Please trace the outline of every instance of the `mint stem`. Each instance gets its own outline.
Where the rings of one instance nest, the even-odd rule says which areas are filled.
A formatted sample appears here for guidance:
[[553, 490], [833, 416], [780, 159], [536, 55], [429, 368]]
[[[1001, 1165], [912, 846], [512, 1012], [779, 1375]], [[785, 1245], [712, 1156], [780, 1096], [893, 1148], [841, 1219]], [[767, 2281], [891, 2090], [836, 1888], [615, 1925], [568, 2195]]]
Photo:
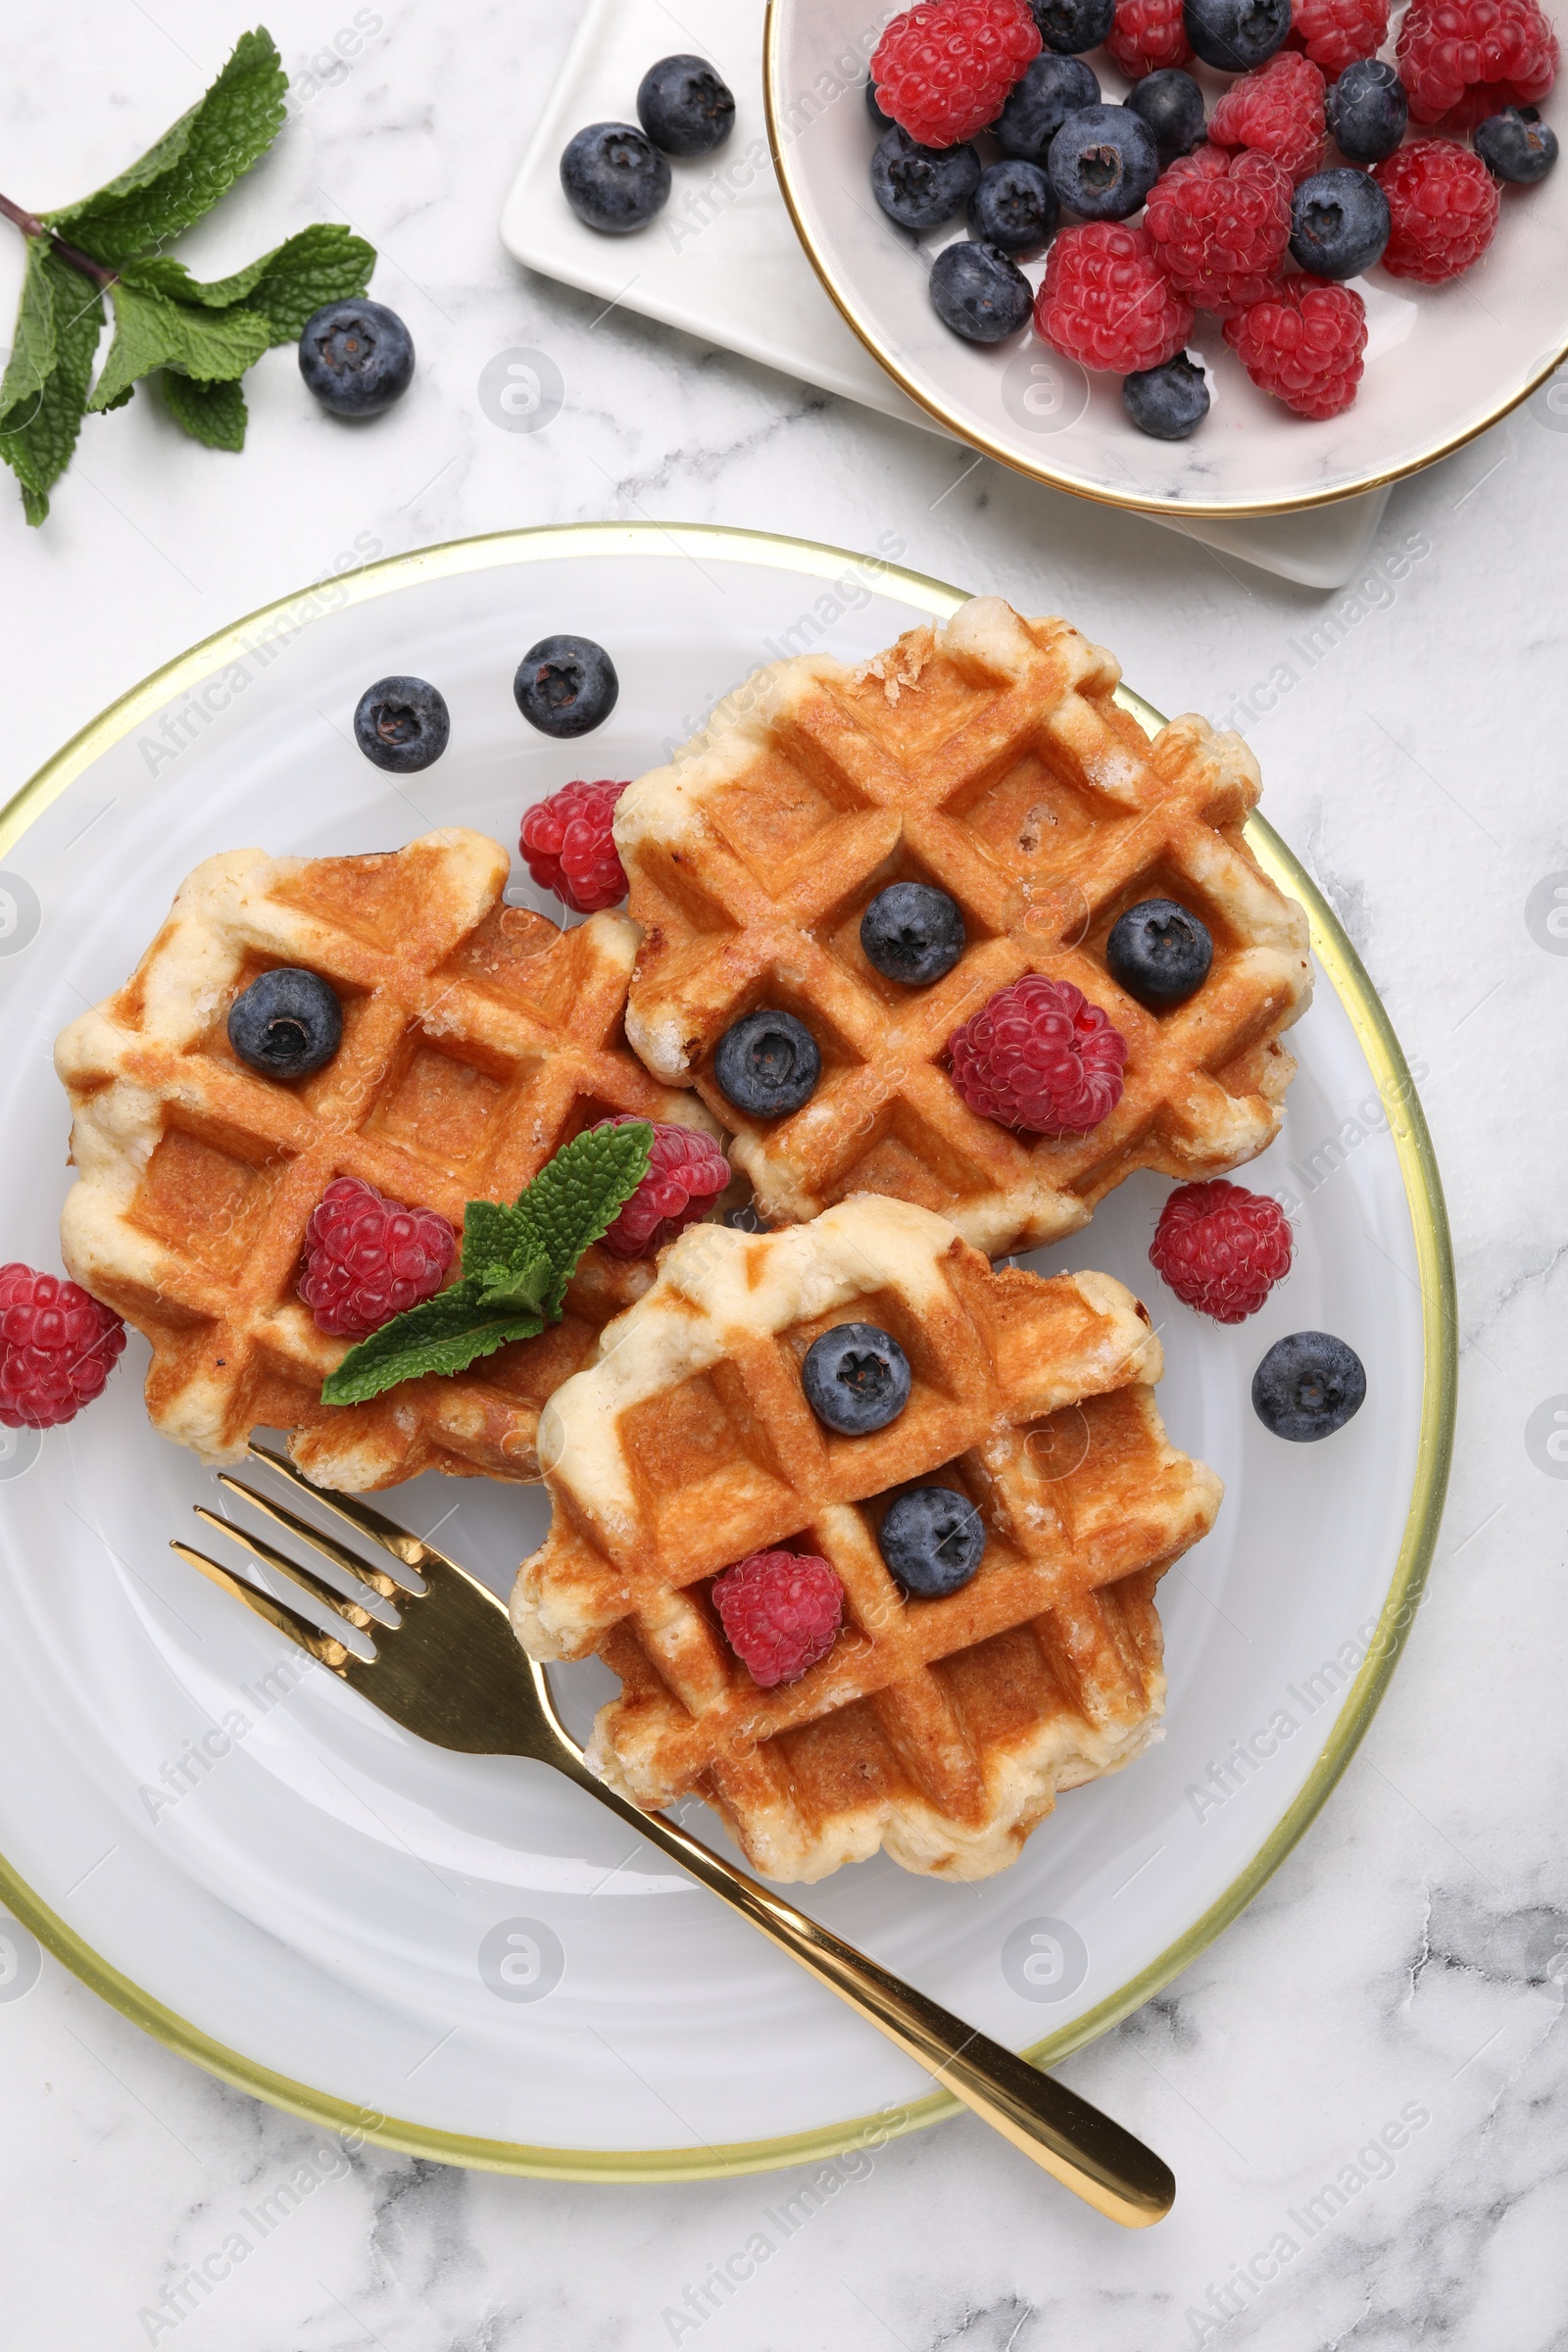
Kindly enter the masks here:
[[64, 261], [90, 278], [101, 288], [106, 288], [118, 281], [118, 273], [67, 242], [38, 219], [0, 193], [0, 214], [13, 222], [26, 237], [47, 237], [54, 252]]

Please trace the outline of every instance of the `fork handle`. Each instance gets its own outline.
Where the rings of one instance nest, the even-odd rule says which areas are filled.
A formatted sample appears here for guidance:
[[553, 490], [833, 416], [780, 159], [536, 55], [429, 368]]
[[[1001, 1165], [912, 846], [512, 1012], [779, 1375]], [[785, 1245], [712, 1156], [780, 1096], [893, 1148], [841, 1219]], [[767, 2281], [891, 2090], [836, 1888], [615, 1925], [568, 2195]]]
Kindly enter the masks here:
[[1021, 2152], [1100, 2212], [1127, 2228], [1144, 2228], [1161, 2219], [1174, 2201], [1175, 2178], [1160, 2158], [1107, 2116], [1018, 2055], [981, 2034], [695, 1839], [665, 1815], [646, 1813], [596, 1780], [585, 1779], [593, 1792], [878, 2030]]

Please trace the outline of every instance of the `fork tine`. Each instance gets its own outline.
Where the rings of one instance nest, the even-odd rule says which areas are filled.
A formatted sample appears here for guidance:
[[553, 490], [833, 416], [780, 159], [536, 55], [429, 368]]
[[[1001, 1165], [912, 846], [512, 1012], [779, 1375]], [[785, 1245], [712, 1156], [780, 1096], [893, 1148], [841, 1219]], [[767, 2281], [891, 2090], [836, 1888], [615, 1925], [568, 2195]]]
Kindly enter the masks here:
[[406, 1572], [395, 1580], [410, 1593], [421, 1593], [425, 1588], [417, 1572], [427, 1564], [439, 1567], [456, 1567], [447, 1555], [362, 1501], [313, 1485], [287, 1456], [253, 1442], [248, 1446], [249, 1455], [270, 1467], [312, 1500], [327, 1508], [389, 1554]]
[[[297, 1564], [271, 1544], [198, 1504], [193, 1513], [199, 1520], [281, 1575], [347, 1626], [363, 1636], [373, 1621], [366, 1610], [335, 1592], [325, 1582]], [[375, 1653], [370, 1643], [364, 1652], [348, 1642], [349, 1653], [370, 1663]]]
[[[357, 1600], [367, 1590], [388, 1604], [400, 1588], [390, 1576], [365, 1562], [329, 1535], [227, 1473], [218, 1472], [218, 1483], [268, 1518], [298, 1537], [352, 1581], [352, 1590], [341, 1596]], [[394, 1609], [382, 1613], [370, 1598], [364, 1603], [380, 1622], [394, 1630], [399, 1621]]]
[[340, 1673], [352, 1655], [342, 1643], [322, 1633], [290, 1608], [239, 1579], [211, 1558], [178, 1539], [172, 1539], [170, 1548], [220, 1590], [235, 1598], [296, 1645], [332, 1670]]

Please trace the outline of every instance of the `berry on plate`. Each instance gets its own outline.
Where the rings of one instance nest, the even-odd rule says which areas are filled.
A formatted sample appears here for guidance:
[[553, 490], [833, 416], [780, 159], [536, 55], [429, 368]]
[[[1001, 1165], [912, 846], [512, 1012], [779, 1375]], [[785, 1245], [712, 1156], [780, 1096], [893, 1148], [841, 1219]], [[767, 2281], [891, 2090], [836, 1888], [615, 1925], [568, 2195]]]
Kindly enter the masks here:
[[1010, 156], [983, 171], [966, 210], [971, 235], [1008, 255], [1029, 254], [1044, 248], [1055, 230], [1059, 216], [1059, 204], [1046, 172], [1037, 164]]
[[1017, 1131], [1041, 1134], [1085, 1133], [1102, 1123], [1121, 1099], [1128, 1044], [1100, 1007], [1090, 1003], [1075, 985], [1030, 974], [992, 996], [948, 1041], [955, 1086], [972, 1111]]
[[341, 1004], [332, 987], [317, 973], [300, 967], [278, 967], [262, 974], [235, 998], [226, 1020], [227, 1039], [238, 1059], [254, 1072], [272, 1078], [292, 1079], [309, 1075], [324, 1066], [338, 1051], [342, 1034]]
[[1188, 302], [1224, 317], [1261, 300], [1276, 281], [1290, 236], [1292, 190], [1291, 176], [1273, 158], [1250, 149], [1229, 156], [1210, 144], [1171, 165], [1152, 192], [1145, 224], [1155, 257], [1173, 288]]
[[443, 695], [426, 681], [403, 675], [380, 679], [365, 691], [354, 712], [355, 742], [375, 765], [394, 773], [415, 773], [432, 764], [446, 750], [450, 734], [450, 715]]
[[1165, 897], [1144, 901], [1127, 909], [1112, 927], [1106, 942], [1105, 959], [1112, 978], [1136, 1001], [1152, 1010], [1164, 1010], [1187, 1001], [1205, 981], [1212, 963], [1212, 938], [1205, 924], [1188, 908]]
[[899, 225], [916, 233], [939, 225], [964, 208], [979, 182], [982, 168], [975, 148], [966, 144], [945, 149], [923, 146], [896, 123], [880, 140], [870, 162], [871, 190], [881, 210]]
[[946, 975], [963, 953], [966, 937], [961, 909], [950, 894], [927, 884], [901, 881], [885, 888], [871, 902], [860, 921], [859, 941], [867, 959], [881, 975], [909, 986], [927, 986]]
[[1042, 48], [1041, 35], [1026, 0], [922, 0], [887, 24], [873, 55], [870, 72], [882, 110], [922, 145], [941, 148], [967, 141], [996, 119], [1010, 89]]
[[1140, 116], [1153, 134], [1162, 165], [1190, 153], [1203, 141], [1205, 128], [1204, 101], [1200, 88], [1192, 75], [1174, 67], [1152, 72], [1134, 83], [1124, 103]]
[[1092, 70], [1080, 60], [1048, 52], [1034, 61], [1011, 92], [993, 128], [1004, 156], [1044, 166], [1051, 143], [1068, 116], [1101, 103], [1101, 87]]
[[1371, 59], [1387, 38], [1391, 0], [1294, 0], [1291, 40], [1299, 43], [1306, 56], [1329, 75], [1341, 74], [1354, 62]]
[[1116, 0], [1029, 0], [1031, 11], [1045, 45], [1052, 52], [1067, 55], [1085, 52], [1102, 44], [1112, 26]]
[[1544, 177], [1557, 160], [1559, 143], [1555, 131], [1542, 122], [1537, 107], [1505, 108], [1479, 125], [1474, 134], [1475, 150], [1495, 178], [1511, 184], [1532, 184]]
[[306, 322], [298, 345], [298, 365], [307, 387], [327, 412], [344, 417], [369, 417], [382, 413], [406, 392], [416, 367], [413, 341], [401, 318], [385, 306], [361, 298], [332, 302], [318, 310]]
[[907, 1357], [896, 1339], [879, 1327], [861, 1321], [835, 1326], [813, 1342], [802, 1364], [803, 1389], [813, 1412], [826, 1426], [844, 1435], [869, 1435], [887, 1426], [904, 1411], [910, 1394], [912, 1377]]
[[821, 1054], [813, 1037], [798, 1018], [783, 1011], [759, 1010], [733, 1023], [719, 1039], [714, 1057], [714, 1078], [722, 1094], [737, 1108], [754, 1116], [780, 1117], [799, 1111], [816, 1089], [821, 1073]]
[[1034, 291], [1014, 261], [998, 247], [986, 243], [957, 241], [944, 249], [933, 264], [928, 283], [933, 308], [946, 326], [967, 341], [992, 345], [1018, 333], [1030, 320]]
[[1243, 1322], [1262, 1306], [1273, 1288], [1290, 1272], [1293, 1252], [1293, 1230], [1277, 1201], [1223, 1179], [1178, 1187], [1165, 1201], [1149, 1254], [1152, 1266], [1186, 1305], [1227, 1326]]
[[1143, 206], [1159, 173], [1159, 154], [1152, 134], [1139, 114], [1122, 105], [1095, 105], [1068, 116], [1052, 143], [1046, 165], [1058, 199], [1086, 220], [1123, 220]]
[[1552, 87], [1558, 64], [1558, 43], [1550, 24], [1534, 0], [1413, 0], [1400, 26], [1396, 53], [1414, 123], [1462, 130], [1505, 107], [1538, 103]]
[[1302, 270], [1322, 278], [1345, 279], [1359, 275], [1378, 262], [1390, 240], [1391, 220], [1388, 201], [1376, 179], [1367, 172], [1342, 165], [1312, 174], [1298, 184], [1294, 200], [1290, 251]]
[[1447, 139], [1416, 140], [1375, 167], [1373, 175], [1388, 200], [1392, 230], [1382, 261], [1390, 275], [1430, 284], [1446, 282], [1469, 268], [1490, 247], [1500, 213], [1499, 188], [1481, 158]]
[[1143, 228], [1115, 222], [1097, 222], [1061, 230], [1052, 248], [1035, 306], [1035, 326], [1044, 341], [1087, 368], [1125, 375], [1161, 366], [1186, 346], [1193, 324], [1192, 305], [1175, 290], [1158, 261], [1154, 244]]
[[[729, 1163], [716, 1140], [704, 1131], [672, 1123], [654, 1121], [649, 1170], [603, 1237], [603, 1246], [617, 1256], [632, 1258], [653, 1253], [691, 1224], [704, 1217], [732, 1179]], [[638, 1123], [632, 1114], [620, 1114], [596, 1123], [600, 1128]]]
[[1139, 431], [1168, 442], [1188, 438], [1209, 412], [1210, 398], [1202, 368], [1182, 352], [1158, 368], [1136, 371], [1123, 379], [1122, 398], [1126, 413]]
[[1296, 51], [1284, 51], [1255, 74], [1242, 77], [1221, 97], [1210, 118], [1207, 136], [1216, 147], [1252, 149], [1272, 156], [1296, 180], [1312, 172], [1322, 163], [1326, 139], [1324, 75], [1318, 67]]
[[585, 224], [604, 234], [626, 234], [641, 228], [666, 204], [673, 180], [668, 161], [640, 127], [624, 123], [599, 122], [580, 129], [564, 149], [560, 166], [561, 184], [570, 208]]
[[523, 657], [514, 679], [514, 695], [520, 712], [537, 730], [559, 739], [573, 739], [594, 730], [611, 716], [618, 698], [619, 684], [614, 665], [603, 648], [594, 641], [570, 635], [556, 635], [537, 642]]
[[892, 118], [885, 113], [879, 104], [874, 81], [868, 79], [863, 86], [866, 110], [869, 120], [879, 135], [893, 125]]
[[1285, 42], [1291, 29], [1291, 0], [1184, 0], [1184, 26], [1193, 51], [1206, 64], [1233, 74], [1250, 72], [1264, 64]]
[[773, 1550], [752, 1553], [716, 1578], [710, 1592], [728, 1642], [759, 1688], [769, 1689], [796, 1681], [830, 1652], [842, 1624], [844, 1589], [831, 1564], [820, 1556]]
[[1370, 58], [1348, 66], [1327, 93], [1325, 105], [1327, 127], [1342, 153], [1352, 163], [1371, 164], [1382, 161], [1400, 145], [1408, 122], [1408, 99], [1396, 68], [1384, 60]]
[[644, 75], [637, 92], [636, 109], [641, 126], [654, 145], [665, 154], [686, 157], [707, 153], [720, 146], [729, 136], [734, 124], [735, 105], [733, 94], [709, 62], [694, 55], [676, 54], [658, 61]]
[[897, 1496], [887, 1509], [877, 1539], [885, 1564], [906, 1592], [918, 1597], [942, 1598], [963, 1588], [977, 1572], [986, 1547], [986, 1532], [978, 1510], [966, 1494], [945, 1488], [920, 1488]]
[[76, 1284], [14, 1261], [0, 1267], [0, 1424], [10, 1428], [43, 1429], [67, 1423], [101, 1392], [126, 1342], [123, 1320]]
[[1103, 45], [1116, 64], [1135, 81], [1155, 71], [1183, 66], [1194, 54], [1185, 29], [1183, 0], [1117, 0], [1113, 26]]
[[555, 894], [572, 911], [591, 913], [616, 905], [627, 896], [627, 880], [612, 837], [612, 814], [627, 782], [605, 780], [569, 783], [529, 808], [522, 819], [518, 847], [534, 882]]
[[1321, 421], [1338, 415], [1352, 402], [1361, 377], [1367, 333], [1365, 306], [1360, 295], [1348, 286], [1307, 278], [1291, 278], [1250, 309], [1225, 320], [1224, 333], [1253, 382], [1301, 416]]
[[1254, 1374], [1251, 1393], [1254, 1411], [1274, 1435], [1295, 1443], [1316, 1442], [1340, 1430], [1360, 1408], [1366, 1395], [1366, 1378], [1361, 1359], [1346, 1342], [1321, 1331], [1302, 1331], [1280, 1340], [1266, 1353]]
[[358, 1177], [339, 1176], [330, 1183], [308, 1222], [305, 1239], [306, 1265], [297, 1288], [319, 1329], [336, 1337], [361, 1340], [440, 1290], [457, 1249], [457, 1236], [449, 1221], [430, 1209], [406, 1209]]

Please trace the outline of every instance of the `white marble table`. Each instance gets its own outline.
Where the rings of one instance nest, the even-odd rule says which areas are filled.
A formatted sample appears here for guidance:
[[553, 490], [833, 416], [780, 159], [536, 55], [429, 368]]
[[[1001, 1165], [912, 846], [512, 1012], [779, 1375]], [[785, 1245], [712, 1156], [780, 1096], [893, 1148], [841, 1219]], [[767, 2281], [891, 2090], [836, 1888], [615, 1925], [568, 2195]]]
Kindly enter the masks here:
[[[183, 445], [145, 403], [90, 426], [47, 529], [31, 534], [0, 483], [5, 791], [125, 686], [219, 624], [345, 562], [507, 524], [631, 514], [753, 524], [864, 547], [897, 530], [914, 566], [1077, 619], [1158, 704], [1242, 724], [1264, 762], [1270, 816], [1312, 865], [1364, 955], [1424, 1081], [1454, 1220], [1464, 1335], [1461, 1444], [1431, 1592], [1385, 1707], [1323, 1817], [1241, 1922], [1160, 1999], [1069, 2064], [1068, 2079], [1157, 2144], [1182, 2183], [1173, 2217], [1138, 2238], [1111, 2231], [965, 2120], [813, 2174], [654, 2188], [574, 2187], [463, 2174], [337, 2143], [211, 2081], [122, 2022], [49, 1959], [19, 1999], [0, 1988], [0, 2288], [10, 2344], [106, 2352], [177, 2338], [181, 2352], [326, 2352], [372, 2342], [387, 2352], [630, 2352], [700, 2341], [704, 2352], [1169, 2347], [1258, 2342], [1282, 2352], [1446, 2341], [1483, 2352], [1560, 2346], [1568, 2294], [1562, 2193], [1568, 1891], [1563, 1865], [1563, 1466], [1526, 1448], [1526, 1422], [1567, 1384], [1562, 1166], [1568, 942], [1546, 929], [1550, 875], [1568, 877], [1561, 714], [1568, 560], [1568, 439], [1538, 404], [1394, 496], [1360, 588], [1324, 601], [1141, 524], [1013, 481], [989, 463], [525, 275], [502, 255], [493, 224], [577, 5], [318, 7], [282, 0], [268, 15], [297, 81], [297, 118], [253, 185], [190, 245], [217, 269], [259, 248], [261, 226], [346, 216], [383, 250], [374, 291], [408, 317], [421, 357], [414, 394], [375, 429], [347, 436], [308, 411], [286, 352], [263, 363], [242, 460]], [[30, 206], [60, 203], [117, 170], [205, 84], [242, 22], [189, 0], [13, 0], [0, 89], [0, 185]], [[545, 432], [498, 430], [479, 392], [487, 363], [516, 347], [550, 355], [566, 404]], [[218, 2285], [179, 2284], [304, 2164], [312, 2190]], [[772, 2253], [726, 2295], [702, 2281], [761, 2230]], [[0, 309], [10, 318], [21, 256], [0, 244]]]

